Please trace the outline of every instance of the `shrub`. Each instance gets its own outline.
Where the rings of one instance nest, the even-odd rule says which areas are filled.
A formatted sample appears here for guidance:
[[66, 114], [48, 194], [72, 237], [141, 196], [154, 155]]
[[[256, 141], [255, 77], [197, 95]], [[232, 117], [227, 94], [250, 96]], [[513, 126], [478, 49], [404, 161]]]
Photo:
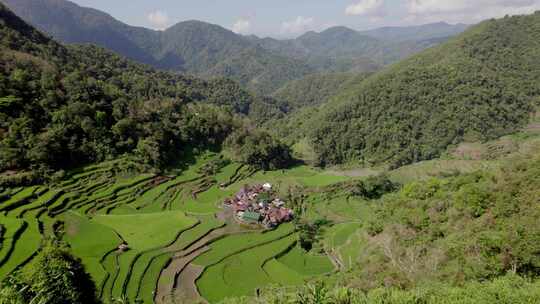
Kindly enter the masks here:
[[412, 199], [424, 200], [433, 197], [441, 187], [441, 180], [433, 178], [427, 181], [415, 182], [409, 184], [404, 187], [401, 193], [407, 198]]
[[371, 290], [367, 293], [355, 288], [343, 287], [335, 288], [319, 282], [313, 283], [298, 289], [295, 293], [278, 288], [270, 288], [263, 291], [261, 296], [255, 300], [241, 299], [230, 299], [222, 303], [232, 304], [247, 303], [270, 304], [284, 304], [288, 303], [305, 304], [436, 304], [482, 304], [503, 303], [507, 304], [540, 303], [540, 281], [533, 281], [514, 275], [510, 274], [485, 283], [469, 282], [460, 287], [441, 284], [432, 284], [408, 290], [404, 290], [393, 288], [383, 288]]
[[312, 222], [299, 222], [295, 228], [299, 231], [299, 243], [302, 248], [307, 251], [310, 251], [318, 240], [319, 236], [322, 232], [322, 228], [332, 223], [325, 219], [318, 219]]
[[367, 178], [366, 180], [360, 181], [357, 183], [352, 191], [352, 194], [367, 199], [379, 199], [385, 194], [395, 191], [399, 188], [399, 185], [391, 181], [388, 176], [384, 175], [372, 176]]

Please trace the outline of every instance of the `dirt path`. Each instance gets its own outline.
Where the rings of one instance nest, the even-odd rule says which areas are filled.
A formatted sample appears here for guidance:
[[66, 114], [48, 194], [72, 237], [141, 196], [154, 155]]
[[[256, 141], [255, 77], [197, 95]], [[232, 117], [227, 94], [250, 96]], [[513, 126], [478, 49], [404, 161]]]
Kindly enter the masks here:
[[339, 271], [346, 269], [341, 260], [340, 255], [337, 251], [336, 253], [334, 248], [329, 249], [331, 250], [326, 251], [326, 255], [330, 258], [331, 262], [333, 263], [336, 270]]
[[200, 296], [195, 282], [205, 269], [200, 266], [190, 263], [197, 257], [210, 249], [209, 244], [225, 236], [246, 233], [253, 233], [254, 230], [245, 229], [237, 224], [234, 220], [234, 216], [232, 210], [225, 208], [215, 215], [217, 218], [225, 223], [223, 227], [213, 230], [186, 248], [175, 253], [170, 264], [162, 270], [158, 281], [155, 298], [155, 303], [159, 304], [182, 303], [207, 303], [205, 299]]
[[[172, 262], [161, 272], [156, 293], [155, 300], [157, 304], [178, 303], [196, 303], [200, 302], [204, 303], [206, 302], [199, 294], [195, 282], [204, 269], [199, 266], [190, 263], [201, 254], [209, 250], [208, 244], [224, 236], [245, 233], [254, 232], [243, 229], [237, 225], [227, 224], [226, 226], [214, 230], [191, 245], [187, 248], [174, 254]], [[189, 301], [185, 302], [186, 296], [189, 296]]]
[[183, 256], [175, 256], [167, 268], [163, 270], [160, 276], [156, 293], [155, 301], [157, 304], [176, 303], [180, 300], [186, 301], [188, 295], [190, 301], [184, 303], [193, 303], [201, 298], [194, 283], [199, 274], [195, 276], [190, 276], [190, 272], [186, 270], [193, 270], [189, 263], [199, 255], [209, 250], [209, 247], [205, 246]]
[[[155, 300], [157, 304], [176, 303], [175, 301], [182, 298], [176, 298], [176, 288], [192, 285], [194, 286], [197, 277], [191, 278], [182, 274], [187, 265], [196, 258], [196, 257], [210, 249], [207, 244], [227, 234], [229, 229], [227, 227], [220, 228], [211, 232], [187, 248], [174, 254], [173, 259], [169, 265], [164, 269], [162, 271], [159, 277]], [[185, 292], [191, 293], [193, 291], [188, 289]], [[182, 281], [186, 279], [192, 279], [192, 281]], [[201, 296], [197, 292], [198, 299]]]
[[540, 132], [540, 122], [534, 122], [536, 123], [532, 123], [528, 125], [525, 129], [526, 131], [533, 132]]
[[178, 282], [182, 284], [174, 288], [174, 299], [181, 299], [182, 303], [208, 303], [205, 299], [201, 297], [198, 291], [196, 284], [196, 279], [204, 272], [204, 267], [199, 266], [192, 264], [187, 264], [176, 280]]
[[360, 168], [356, 169], [350, 169], [346, 170], [334, 169], [327, 170], [326, 172], [333, 175], [343, 176], [350, 177], [367, 177], [380, 174], [381, 170], [376, 169], [372, 168]]

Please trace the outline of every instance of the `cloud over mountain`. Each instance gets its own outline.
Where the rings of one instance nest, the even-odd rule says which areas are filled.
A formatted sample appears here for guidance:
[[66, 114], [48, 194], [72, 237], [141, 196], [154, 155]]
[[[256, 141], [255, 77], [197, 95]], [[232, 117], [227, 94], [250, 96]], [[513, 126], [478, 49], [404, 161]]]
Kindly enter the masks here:
[[310, 30], [314, 30], [316, 26], [315, 19], [311, 17], [298, 16], [294, 19], [290, 21], [286, 21], [282, 23], [281, 30], [281, 34], [292, 35], [301, 34]]
[[345, 11], [346, 15], [357, 16], [362, 16], [379, 17], [384, 14], [384, 0], [362, 0], [354, 4], [348, 6]]
[[408, 0], [408, 11], [410, 19], [426, 20], [427, 21], [444, 19], [451, 22], [457, 22], [474, 23], [486, 19], [500, 17], [505, 15], [524, 14], [533, 12], [540, 9], [540, 0], [477, 0], [473, 1], [467, 0], [455, 0], [451, 1], [443, 0]]
[[170, 20], [168, 15], [167, 13], [160, 10], [156, 10], [156, 11], [149, 13], [147, 17], [148, 20], [153, 27], [154, 29], [163, 30], [167, 28], [170, 24]]
[[247, 18], [241, 17], [243, 18], [240, 18], [234, 23], [232, 27], [232, 31], [238, 34], [248, 34], [251, 28], [251, 21]]

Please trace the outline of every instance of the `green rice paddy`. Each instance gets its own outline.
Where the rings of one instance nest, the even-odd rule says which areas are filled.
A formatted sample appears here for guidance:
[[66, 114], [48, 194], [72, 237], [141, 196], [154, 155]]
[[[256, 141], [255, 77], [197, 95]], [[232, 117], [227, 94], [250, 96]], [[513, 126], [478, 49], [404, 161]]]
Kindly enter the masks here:
[[326, 255], [322, 255], [308, 254], [302, 250], [299, 246], [296, 246], [282, 256], [277, 259], [278, 262], [284, 265], [290, 269], [295, 271], [303, 276], [313, 276], [328, 273], [334, 271], [334, 266]]
[[197, 283], [200, 291], [210, 302], [217, 302], [231, 296], [238, 296], [253, 295], [256, 289], [271, 283], [279, 283], [280, 277], [274, 277], [278, 282], [272, 280], [273, 278], [266, 273], [262, 267], [266, 261], [273, 258], [277, 255], [286, 250], [296, 242], [296, 235], [291, 235], [280, 239], [233, 254], [223, 259], [207, 268]]
[[[142, 303], [154, 303], [161, 292], [157, 286], [165, 272], [172, 276], [163, 278], [164, 286], [170, 286], [168, 293], [184, 283], [175, 281], [182, 269], [171, 269], [172, 262], [202, 248], [201, 253], [188, 262], [203, 269], [201, 276], [192, 278], [201, 296], [212, 303], [231, 296], [251, 295], [259, 288], [270, 284], [297, 285], [313, 278], [333, 271], [334, 267], [327, 255], [315, 255], [304, 252], [297, 245], [298, 236], [292, 223], [283, 224], [273, 231], [259, 231], [247, 230], [239, 226], [232, 229], [233, 221], [222, 221], [215, 216], [221, 212], [221, 202], [246, 184], [271, 182], [279, 192], [297, 186], [317, 188], [347, 180], [347, 177], [330, 174], [305, 166], [300, 166], [289, 170], [269, 172], [255, 172], [250, 168], [234, 163], [225, 166], [212, 176], [204, 176], [200, 169], [206, 163], [221, 156], [214, 154], [208, 154], [189, 167], [172, 176], [133, 173], [128, 160], [122, 159], [85, 167], [68, 173], [66, 179], [54, 185], [4, 189], [0, 196], [0, 224], [3, 230], [3, 236], [0, 242], [0, 280], [5, 279], [11, 272], [26, 265], [40, 249], [43, 240], [54, 236], [62, 238], [69, 246], [73, 254], [79, 258], [94, 281], [104, 303], [123, 298]], [[119, 244], [127, 244], [127, 250], [119, 250]]]

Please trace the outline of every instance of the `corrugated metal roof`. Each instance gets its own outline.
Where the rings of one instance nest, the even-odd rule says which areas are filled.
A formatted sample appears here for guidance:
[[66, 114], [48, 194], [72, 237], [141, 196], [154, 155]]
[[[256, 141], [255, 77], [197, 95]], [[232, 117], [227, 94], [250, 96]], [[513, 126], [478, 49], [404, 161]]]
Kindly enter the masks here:
[[243, 213], [242, 219], [246, 221], [253, 221], [258, 222], [261, 216], [259, 213], [255, 212], [248, 212], [250, 211]]

